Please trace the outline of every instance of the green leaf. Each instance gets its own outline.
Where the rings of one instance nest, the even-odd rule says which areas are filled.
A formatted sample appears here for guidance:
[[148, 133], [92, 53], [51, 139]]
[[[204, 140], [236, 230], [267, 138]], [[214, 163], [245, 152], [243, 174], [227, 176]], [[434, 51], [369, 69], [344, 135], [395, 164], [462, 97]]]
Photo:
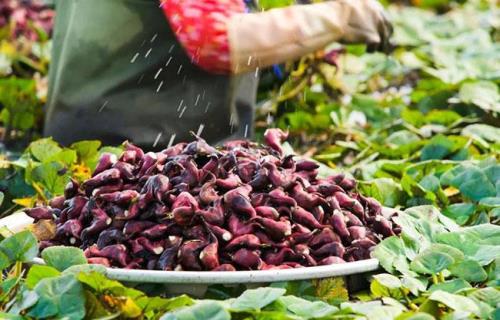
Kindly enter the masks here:
[[28, 149], [35, 159], [36, 158], [38, 161], [43, 162], [49, 158], [62, 151], [62, 148], [54, 141], [50, 138], [46, 138], [44, 139], [40, 139], [31, 143]]
[[456, 311], [477, 315], [480, 313], [479, 308], [474, 302], [474, 301], [469, 298], [460, 295], [448, 293], [448, 292], [437, 290], [432, 293], [428, 299], [439, 302], [443, 304]]
[[484, 124], [472, 124], [462, 129], [461, 135], [465, 136], [470, 137], [481, 140], [485, 140], [491, 142], [500, 142], [500, 128], [495, 127]]
[[36, 318], [45, 318], [49, 317], [73, 319], [82, 319], [85, 315], [85, 300], [82, 285], [71, 275], [68, 275], [59, 277], [42, 279], [33, 290], [39, 295], [39, 300], [32, 309], [28, 312], [28, 316]]
[[404, 313], [395, 318], [395, 320], [435, 320], [435, 318], [429, 314], [428, 313], [420, 312], [407, 312], [405, 313]]
[[486, 272], [477, 261], [468, 259], [462, 261], [458, 263], [453, 264], [449, 269], [451, 273], [461, 279], [471, 282], [482, 282], [486, 280], [488, 276]]
[[30, 268], [26, 277], [25, 282], [26, 286], [30, 289], [32, 289], [37, 285], [40, 280], [47, 278], [55, 277], [60, 275], [60, 272], [54, 268], [49, 266], [41, 265], [35, 265]]
[[305, 319], [326, 317], [338, 311], [339, 309], [322, 301], [310, 301], [300, 298], [293, 296], [283, 296], [279, 298], [280, 302], [284, 304], [289, 311], [300, 317]]
[[372, 253], [373, 257], [378, 259], [382, 267], [389, 273], [393, 273], [395, 269], [394, 266], [395, 262], [401, 260], [406, 263], [405, 250], [405, 246], [403, 241], [401, 238], [394, 236], [385, 239], [377, 245]]
[[203, 301], [195, 304], [195, 305], [178, 310], [171, 313], [166, 314], [159, 319], [162, 320], [197, 320], [201, 319], [212, 320], [230, 320], [231, 316], [227, 310], [218, 302], [214, 301]]
[[426, 250], [421, 253], [411, 262], [410, 267], [412, 270], [423, 274], [427, 274], [431, 275], [436, 274], [447, 268], [449, 266], [455, 261], [450, 255], [440, 252], [433, 250]]
[[439, 291], [437, 290], [445, 291], [451, 293], [456, 293], [462, 290], [472, 288], [472, 287], [469, 283], [462, 279], [455, 279], [451, 280], [435, 284], [434, 284], [429, 288], [429, 292]]
[[471, 103], [476, 105], [480, 107], [485, 110], [489, 111], [500, 112], [500, 95], [498, 87], [495, 83], [486, 81], [479, 81], [473, 82], [464, 83], [461, 87], [459, 92], [459, 96], [460, 100], [466, 103]]
[[372, 197], [380, 201], [384, 206], [391, 207], [395, 207], [403, 202], [404, 194], [400, 184], [396, 183], [393, 179], [387, 178], [381, 178], [372, 180], [360, 182], [359, 187], [363, 194], [366, 196]]
[[27, 231], [23, 231], [13, 235], [5, 239], [0, 242], [0, 251], [9, 259], [11, 263], [16, 261], [27, 262], [33, 260], [37, 256], [38, 252], [38, 245], [37, 240], [31, 232]]
[[9, 310], [9, 314], [13, 315], [18, 314], [19, 314], [23, 311], [33, 306], [38, 300], [38, 295], [33, 291], [27, 290], [23, 290], [22, 289], [21, 294], [16, 295], [15, 300], [16, 298], [15, 302]]
[[372, 277], [377, 280], [381, 285], [390, 289], [398, 289], [402, 287], [402, 283], [401, 283], [400, 279], [390, 274], [384, 273], [376, 275]]
[[448, 138], [443, 135], [435, 135], [425, 146], [421, 151], [421, 157], [420, 157], [422, 161], [434, 159], [443, 159], [454, 151], [455, 144]]
[[86, 141], [82, 141], [74, 143], [71, 145], [71, 149], [75, 150], [78, 156], [78, 159], [82, 162], [86, 164], [87, 164], [88, 161], [93, 161], [97, 156], [98, 158], [98, 150], [101, 146], [101, 142], [97, 140], [88, 140]]
[[444, 209], [443, 214], [457, 222], [460, 225], [464, 225], [475, 212], [476, 211], [476, 207], [474, 204], [470, 203], [457, 203], [449, 206]]
[[77, 155], [75, 151], [73, 150], [68, 149], [64, 149], [59, 152], [47, 158], [44, 162], [59, 162], [67, 166], [69, 166], [75, 163], [77, 159]]
[[64, 188], [67, 183], [69, 179], [69, 174], [65, 171], [67, 170], [61, 163], [57, 162], [51, 162], [47, 163], [44, 163], [34, 168], [32, 172], [32, 178], [35, 182], [39, 182], [51, 195], [58, 195], [64, 193]]
[[286, 290], [281, 288], [261, 287], [263, 288], [251, 289], [246, 291], [232, 302], [231, 307], [232, 309], [240, 311], [251, 310], [259, 310], [276, 300], [285, 294]]
[[500, 291], [496, 288], [488, 287], [487, 287], [476, 290], [469, 294], [469, 296], [484, 302], [488, 304], [493, 307], [497, 307], [500, 303]]
[[61, 272], [70, 267], [76, 265], [87, 264], [87, 261], [81, 249], [74, 247], [56, 246], [55, 246], [44, 249], [42, 252], [42, 257], [47, 264], [48, 265], [53, 267]]

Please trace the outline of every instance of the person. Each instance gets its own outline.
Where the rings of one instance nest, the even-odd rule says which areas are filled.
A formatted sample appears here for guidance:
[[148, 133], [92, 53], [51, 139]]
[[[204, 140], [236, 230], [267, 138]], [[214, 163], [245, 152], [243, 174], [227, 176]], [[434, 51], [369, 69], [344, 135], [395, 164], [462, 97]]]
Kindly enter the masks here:
[[81, 140], [96, 139], [112, 145], [128, 140], [146, 149], [159, 149], [175, 142], [191, 140], [190, 131], [197, 133], [211, 143], [233, 138], [251, 135], [259, 69], [313, 52], [335, 41], [384, 46], [392, 30], [381, 5], [375, 0], [339, 0], [274, 9], [264, 12], [248, 12], [243, 0], [89, 0], [55, 0], [56, 16], [53, 39], [53, 55], [50, 70], [44, 134], [65, 145]]

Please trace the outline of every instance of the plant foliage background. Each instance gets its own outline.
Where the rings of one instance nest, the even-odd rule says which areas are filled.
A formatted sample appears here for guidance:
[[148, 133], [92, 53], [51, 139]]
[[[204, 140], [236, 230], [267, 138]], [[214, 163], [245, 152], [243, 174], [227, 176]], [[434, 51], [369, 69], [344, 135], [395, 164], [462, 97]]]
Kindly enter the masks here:
[[[277, 126], [291, 131], [289, 150], [321, 161], [325, 173], [340, 170], [348, 172], [358, 179], [361, 193], [377, 198], [386, 206], [405, 210], [397, 219], [403, 230], [401, 237], [390, 237], [376, 247], [372, 255], [379, 259], [383, 270], [369, 277], [369, 289], [350, 293], [342, 278], [281, 283], [251, 290], [212, 285], [202, 301], [187, 296], [155, 297], [153, 288], [131, 288], [105, 277], [101, 267], [87, 265], [82, 252], [74, 248], [55, 247], [44, 251], [45, 266], [26, 264], [39, 254], [36, 238], [28, 231], [13, 235], [6, 229], [0, 230], [3, 239], [0, 243], [0, 315], [2, 319], [378, 319], [500, 319], [500, 167], [499, 163], [500, 137], [499, 115], [500, 109], [500, 15], [496, 2], [482, 1], [415, 0], [385, 3], [395, 29], [392, 54], [367, 53], [364, 46], [342, 46], [335, 44], [325, 50], [263, 72], [260, 89], [257, 128], [262, 132], [266, 127]], [[70, 176], [80, 180], [88, 178], [101, 152], [120, 152], [121, 146], [102, 146], [99, 141], [83, 141], [64, 148], [51, 139], [39, 139], [50, 56], [50, 40], [53, 11], [35, 1], [8, 0], [0, 3], [0, 114], [2, 145], [0, 160], [1, 216], [7, 216], [23, 208], [42, 203], [61, 193]], [[287, 0], [260, 0], [263, 9], [293, 4]]]

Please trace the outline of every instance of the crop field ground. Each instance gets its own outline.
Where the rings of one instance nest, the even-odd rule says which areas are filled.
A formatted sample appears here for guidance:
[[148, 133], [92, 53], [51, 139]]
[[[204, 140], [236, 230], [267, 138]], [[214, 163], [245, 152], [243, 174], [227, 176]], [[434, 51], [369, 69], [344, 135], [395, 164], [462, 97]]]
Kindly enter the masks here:
[[[206, 158], [195, 163], [178, 161], [186, 173], [145, 174], [148, 153], [128, 144], [107, 146], [98, 141], [81, 141], [65, 147], [41, 135], [47, 91], [47, 74], [50, 66], [52, 25], [55, 12], [39, 1], [0, 0], [0, 218], [26, 210], [37, 222], [27, 230], [14, 234], [7, 228], [0, 228], [0, 319], [161, 319], [165, 320], [286, 319], [451, 319], [500, 319], [500, 10], [496, 1], [474, 0], [453, 1], [443, 0], [382, 1], [393, 24], [392, 48], [389, 53], [367, 52], [366, 46], [333, 44], [323, 51], [261, 72], [257, 108], [255, 145], [238, 145], [247, 162], [242, 169], [223, 157], [227, 154], [198, 140], [176, 153], [201, 155]], [[211, 229], [206, 239], [185, 241], [180, 238], [176, 248], [186, 257], [174, 263], [150, 236], [134, 238], [134, 252], [149, 251], [147, 260], [121, 252], [121, 244], [109, 250], [76, 246], [100, 241], [99, 232], [115, 237], [106, 216], [92, 210], [94, 218], [80, 225], [68, 224], [51, 210], [83, 211], [77, 200], [87, 193], [108, 204], [123, 204], [140, 193], [145, 202], [165, 200], [163, 195], [176, 180], [182, 189], [214, 159], [207, 156], [218, 152], [228, 172], [208, 174], [195, 200], [187, 191], [175, 196], [172, 215], [178, 225], [188, 225], [184, 214], [200, 208], [204, 228]], [[368, 284], [362, 290], [350, 290], [343, 278], [280, 282], [250, 290], [243, 286], [210, 285], [204, 298], [185, 295], [163, 296], [156, 286], [124, 284], [105, 277], [102, 264], [169, 270], [176, 267], [191, 270], [242, 270], [336, 263], [372, 257], [380, 261], [380, 270], [363, 276]], [[249, 216], [256, 234], [225, 245], [235, 252], [214, 262], [214, 241], [225, 242], [225, 227], [231, 237], [247, 226], [237, 219], [217, 225], [217, 216], [200, 204], [219, 201]], [[144, 175], [144, 189], [105, 196], [102, 190], [125, 174], [128, 166]], [[334, 226], [313, 234], [306, 248], [297, 245], [274, 252], [265, 246], [277, 246], [287, 237], [323, 227], [317, 221]], [[264, 168], [273, 187], [261, 186], [255, 176], [245, 177], [250, 161], [263, 158], [277, 160]], [[159, 231], [149, 217], [124, 227], [124, 233], [136, 234], [135, 227], [148, 236]], [[320, 209], [338, 202], [344, 223]], [[263, 9], [293, 4], [288, 0], [260, 0]], [[388, 218], [378, 211], [381, 206], [398, 210], [398, 214]], [[292, 210], [285, 219], [282, 212], [289, 203], [308, 210]], [[323, 238], [338, 239], [335, 246], [323, 246]], [[290, 256], [300, 254], [300, 263], [283, 262]], [[32, 259], [42, 256], [46, 265], [31, 265]], [[122, 165], [121, 171], [110, 169], [117, 157]], [[302, 182], [288, 184], [288, 175]], [[133, 210], [120, 211], [127, 219]], [[235, 188], [240, 193], [219, 192]], [[254, 256], [255, 247], [263, 254]], [[278, 203], [280, 211], [270, 207]], [[340, 186], [331, 193], [330, 186]]]

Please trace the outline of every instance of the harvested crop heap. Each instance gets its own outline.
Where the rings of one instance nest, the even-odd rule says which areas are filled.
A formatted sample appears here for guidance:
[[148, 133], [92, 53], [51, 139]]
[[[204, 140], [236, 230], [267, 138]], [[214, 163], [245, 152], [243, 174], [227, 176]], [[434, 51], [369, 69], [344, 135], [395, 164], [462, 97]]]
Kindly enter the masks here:
[[382, 215], [380, 203], [355, 192], [356, 182], [340, 174], [323, 179], [317, 178], [318, 164], [309, 160], [295, 160], [293, 155], [283, 156], [281, 141], [287, 135], [279, 129], [270, 129], [265, 133], [266, 147], [247, 141], [232, 141], [217, 150], [201, 139], [191, 143], [181, 143], [157, 153], [145, 153], [135, 145], [125, 144], [125, 150], [119, 159], [110, 154], [102, 154], [92, 178], [80, 185], [72, 180], [66, 187], [64, 196], [52, 199], [49, 207], [37, 207], [26, 212], [37, 220], [54, 218], [57, 228], [54, 238], [41, 243], [42, 248], [55, 245], [72, 245], [84, 249], [89, 262], [122, 268], [173, 270], [252, 270], [279, 269], [340, 263], [369, 258], [370, 250], [381, 239], [398, 233], [398, 227]]

